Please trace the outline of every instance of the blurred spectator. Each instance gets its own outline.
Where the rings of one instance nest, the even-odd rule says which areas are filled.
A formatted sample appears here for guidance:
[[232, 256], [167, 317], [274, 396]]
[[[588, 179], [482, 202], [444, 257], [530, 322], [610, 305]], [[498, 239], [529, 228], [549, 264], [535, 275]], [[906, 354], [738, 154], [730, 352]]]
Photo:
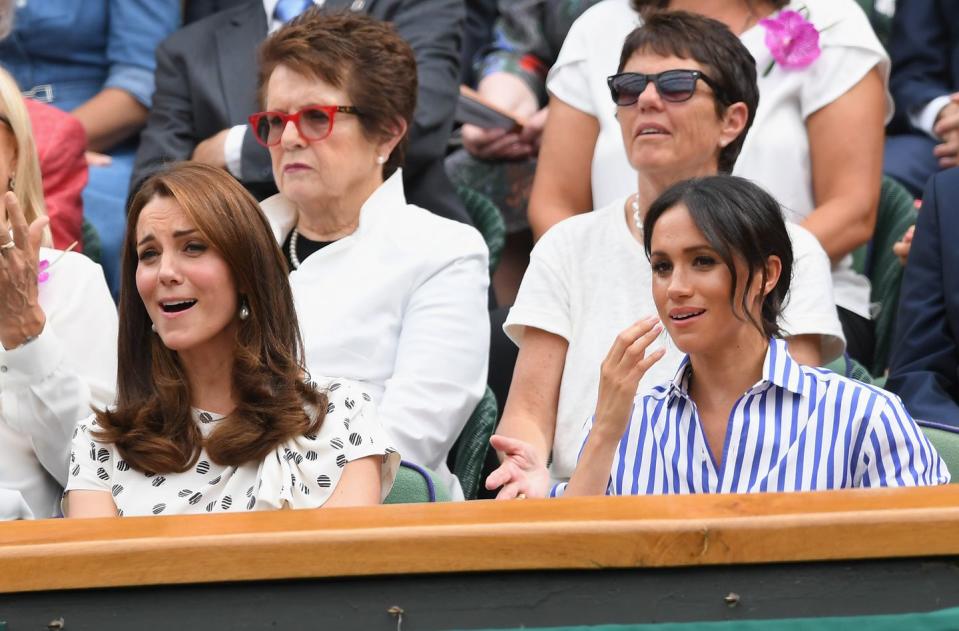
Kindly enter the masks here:
[[65, 249], [77, 241], [76, 251], [82, 251], [82, 234], [83, 212], [82, 192], [88, 181], [88, 168], [85, 156], [86, 137], [82, 126], [75, 117], [52, 106], [30, 99], [24, 99], [33, 131], [42, 179], [44, 199], [49, 217], [54, 248]]
[[[276, 192], [268, 152], [256, 142], [247, 125], [247, 117], [258, 110], [256, 90], [256, 46], [291, 17], [313, 4], [310, 0], [251, 0], [196, 22], [172, 35], [157, 48], [156, 99], [142, 136], [133, 177], [134, 186], [166, 162], [190, 158], [229, 170], [260, 200]], [[404, 171], [404, 186], [411, 201], [439, 215], [470, 223], [467, 214], [444, 172], [442, 162], [451, 130], [458, 86], [463, 4], [457, 0], [385, 0], [377, 2], [329, 0], [317, 3], [331, 11], [348, 9], [390, 22], [416, 53], [419, 83], [418, 100]]]
[[88, 184], [83, 192], [84, 214], [98, 231], [103, 249], [103, 265], [111, 287], [117, 288], [120, 243], [125, 225], [125, 205], [136, 145], [136, 135], [145, 121], [153, 92], [154, 51], [159, 42], [177, 27], [180, 2], [172, 0], [19, 0], [16, 4], [13, 32], [0, 46], [0, 60], [11, 72], [26, 95], [73, 113], [84, 127], [88, 151], [108, 154], [110, 158], [92, 157]]
[[940, 169], [959, 165], [959, 34], [959, 4], [953, 0], [911, 0], [898, 3], [893, 20], [893, 28], [889, 48], [892, 64], [890, 87], [896, 106], [896, 113], [890, 125], [884, 153], [884, 172], [903, 183], [915, 197], [921, 194], [929, 177]]
[[[778, 0], [747, 3], [684, 2], [682, 6], [718, 19], [737, 33], [756, 61], [761, 99], [752, 131], [733, 172], [759, 182], [785, 206], [788, 220], [800, 223], [817, 237], [832, 261], [835, 297], [851, 356], [861, 360], [872, 355], [874, 334], [870, 313], [869, 279], [853, 270], [851, 252], [872, 238], [880, 190], [883, 127], [889, 108], [885, 91], [889, 68], [888, 58], [860, 8], [851, 0]], [[607, 0], [590, 9], [574, 23], [549, 78], [550, 110], [529, 207], [530, 224], [536, 237], [562, 219], [603, 205], [634, 190], [635, 173], [626, 158], [621, 132], [608, 101], [606, 78], [615, 71], [622, 41], [642, 21], [637, 9], [654, 10], [673, 4], [658, 0]], [[795, 68], [786, 68], [767, 45], [764, 17], [782, 21], [785, 10], [806, 16], [818, 33], [819, 54], [804, 60]]]
[[446, 161], [447, 172], [454, 184], [477, 190], [492, 200], [503, 213], [508, 235], [502, 261], [494, 282], [499, 304], [510, 305], [513, 300], [528, 261], [528, 254], [532, 244], [526, 215], [542, 130], [548, 113], [546, 105], [546, 74], [558, 55], [567, 33], [575, 18], [599, 0], [523, 0], [500, 2], [499, 16], [493, 26], [493, 40], [476, 63], [477, 90], [481, 97], [524, 123], [522, 130], [484, 129], [467, 123], [462, 126], [463, 148], [451, 154]]
[[911, 415], [924, 421], [959, 427], [959, 252], [954, 245], [959, 236], [959, 169], [953, 168], [933, 176], [926, 187], [903, 279], [887, 388], [899, 394]]
[[[498, 15], [497, 0], [466, 0], [466, 17], [464, 29], [464, 38], [461, 57], [461, 83], [467, 85], [474, 86], [477, 80], [474, 69], [474, 64], [481, 50], [490, 44], [493, 34], [493, 25]], [[510, 0], [509, 5], [521, 4], [514, 0]]]
[[17, 85], [6, 71], [0, 70], [0, 209], [0, 350], [0, 519], [45, 518], [57, 515], [61, 488], [66, 483], [70, 440], [77, 422], [88, 414], [91, 405], [106, 405], [113, 401], [116, 376], [117, 314], [99, 266], [79, 254], [48, 248], [40, 170], [27, 111]]

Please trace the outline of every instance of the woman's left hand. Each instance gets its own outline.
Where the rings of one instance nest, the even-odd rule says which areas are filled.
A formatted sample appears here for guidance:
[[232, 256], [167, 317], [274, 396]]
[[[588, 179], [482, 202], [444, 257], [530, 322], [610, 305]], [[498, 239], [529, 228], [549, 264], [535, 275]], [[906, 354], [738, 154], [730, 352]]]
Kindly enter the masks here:
[[6, 350], [13, 349], [36, 337], [42, 332], [45, 322], [45, 315], [38, 301], [38, 266], [39, 250], [44, 230], [50, 221], [47, 217], [39, 217], [28, 226], [15, 194], [7, 191], [3, 198], [7, 216], [13, 234], [12, 240], [8, 230], [0, 228], [0, 342]]

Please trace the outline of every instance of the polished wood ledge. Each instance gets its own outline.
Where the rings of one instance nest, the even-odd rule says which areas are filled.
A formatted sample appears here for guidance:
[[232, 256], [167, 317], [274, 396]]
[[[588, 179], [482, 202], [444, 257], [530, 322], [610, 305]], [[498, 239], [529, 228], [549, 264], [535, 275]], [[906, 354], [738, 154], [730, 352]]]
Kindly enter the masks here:
[[0, 592], [280, 579], [552, 569], [589, 569], [715, 565], [941, 556], [959, 556], [959, 484], [934, 488], [854, 490], [809, 493], [564, 499], [401, 505], [360, 508], [196, 516], [14, 522], [0, 524]]

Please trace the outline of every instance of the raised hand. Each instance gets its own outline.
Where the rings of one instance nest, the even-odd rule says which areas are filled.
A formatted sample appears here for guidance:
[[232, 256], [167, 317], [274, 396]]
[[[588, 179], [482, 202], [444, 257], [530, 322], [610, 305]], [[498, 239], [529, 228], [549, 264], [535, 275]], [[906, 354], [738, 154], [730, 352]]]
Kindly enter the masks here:
[[601, 434], [606, 438], [618, 442], [626, 428], [639, 382], [648, 369], [666, 353], [665, 349], [659, 349], [647, 355], [646, 351], [664, 328], [656, 316], [650, 316], [635, 323], [618, 335], [601, 366], [601, 371], [598, 400], [591, 433]]
[[7, 350], [13, 349], [38, 336], [43, 329], [46, 317], [38, 301], [38, 266], [39, 250], [44, 230], [50, 221], [45, 217], [37, 218], [28, 226], [15, 194], [11, 192], [5, 192], [3, 201], [10, 230], [4, 225], [0, 225], [0, 343]]

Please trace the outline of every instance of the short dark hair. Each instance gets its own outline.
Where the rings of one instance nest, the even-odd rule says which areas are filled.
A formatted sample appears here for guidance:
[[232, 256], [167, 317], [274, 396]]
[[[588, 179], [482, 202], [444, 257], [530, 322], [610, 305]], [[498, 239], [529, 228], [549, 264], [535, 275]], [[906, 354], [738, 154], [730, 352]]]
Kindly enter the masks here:
[[317, 8], [310, 8], [274, 33], [259, 48], [258, 96], [261, 106], [265, 103], [267, 83], [277, 66], [283, 65], [300, 74], [316, 77], [348, 94], [351, 103], [338, 105], [353, 105], [360, 111], [359, 120], [368, 137], [378, 140], [391, 136], [399, 120], [406, 121], [407, 131], [383, 166], [383, 177], [388, 177], [403, 164], [416, 103], [417, 89], [417, 67], [413, 50], [390, 23], [352, 12], [324, 12]]
[[737, 36], [719, 21], [683, 11], [655, 11], [650, 13], [643, 23], [627, 36], [623, 46], [617, 72], [622, 72], [629, 59], [638, 52], [651, 52], [661, 56], [672, 56], [694, 60], [703, 66], [707, 75], [719, 85], [722, 98], [716, 97], [716, 115], [721, 117], [732, 103], [743, 102], [748, 110], [746, 125], [738, 137], [719, 152], [718, 169], [720, 173], [731, 173], [753, 121], [759, 101], [755, 60]]
[[763, 298], [760, 323], [753, 319], [744, 290], [741, 307], [748, 321], [767, 337], [780, 337], [782, 333], [778, 323], [790, 284], [793, 265], [793, 252], [790, 238], [779, 203], [762, 188], [746, 179], [727, 175], [719, 175], [684, 180], [670, 187], [651, 204], [644, 221], [644, 246], [648, 258], [651, 254], [651, 241], [656, 222], [668, 210], [680, 204], [686, 207], [693, 221], [728, 268], [732, 279], [730, 302], [735, 314], [735, 298], [737, 290], [736, 258], [746, 264], [749, 285], [758, 276], [762, 286], [767, 281], [766, 264], [769, 256], [778, 256], [782, 265], [780, 277], [772, 291]]

